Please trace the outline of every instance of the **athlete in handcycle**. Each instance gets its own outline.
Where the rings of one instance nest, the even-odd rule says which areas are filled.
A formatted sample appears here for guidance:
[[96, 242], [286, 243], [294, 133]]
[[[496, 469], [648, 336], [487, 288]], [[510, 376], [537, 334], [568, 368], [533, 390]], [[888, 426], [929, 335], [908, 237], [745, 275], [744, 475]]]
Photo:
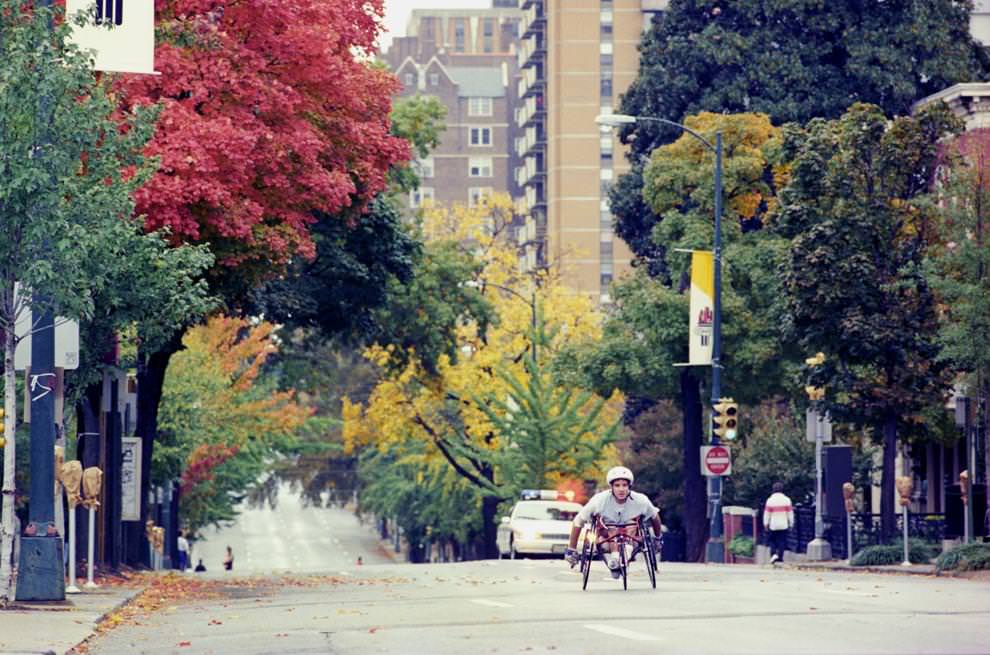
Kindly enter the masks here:
[[[625, 587], [628, 563], [640, 552], [644, 553], [651, 582], [655, 588], [656, 556], [660, 549], [661, 527], [659, 512], [646, 495], [630, 490], [634, 477], [628, 468], [619, 466], [609, 470], [606, 477], [610, 489], [599, 493], [592, 497], [575, 518], [572, 525], [569, 544], [564, 558], [573, 567], [580, 562], [586, 588], [591, 562], [599, 555], [607, 565], [614, 579], [622, 578]], [[581, 553], [577, 549], [577, 542], [583, 527], [591, 521], [591, 529], [586, 532]], [[647, 528], [647, 522], [651, 525], [655, 536], [651, 537]]]

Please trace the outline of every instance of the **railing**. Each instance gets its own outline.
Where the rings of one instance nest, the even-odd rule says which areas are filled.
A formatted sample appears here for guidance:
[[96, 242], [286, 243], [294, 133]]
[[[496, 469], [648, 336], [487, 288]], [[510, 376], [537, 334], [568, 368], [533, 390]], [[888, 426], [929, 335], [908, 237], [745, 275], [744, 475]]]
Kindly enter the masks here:
[[[908, 533], [910, 538], [916, 538], [939, 545], [946, 536], [946, 523], [944, 514], [910, 513], [908, 517]], [[883, 543], [881, 532], [881, 515], [870, 513], [852, 513], [853, 546], [856, 552], [865, 547]], [[814, 539], [814, 519], [815, 513], [813, 505], [796, 505], [794, 510], [795, 514], [795, 527], [790, 532], [788, 538], [788, 548], [795, 552], [805, 552], [810, 541]], [[824, 538], [830, 543], [833, 559], [848, 559], [847, 542], [846, 515], [838, 517], [824, 517]], [[901, 536], [903, 529], [903, 517], [899, 512], [895, 518], [895, 539]], [[768, 544], [769, 534], [764, 530], [760, 543]]]

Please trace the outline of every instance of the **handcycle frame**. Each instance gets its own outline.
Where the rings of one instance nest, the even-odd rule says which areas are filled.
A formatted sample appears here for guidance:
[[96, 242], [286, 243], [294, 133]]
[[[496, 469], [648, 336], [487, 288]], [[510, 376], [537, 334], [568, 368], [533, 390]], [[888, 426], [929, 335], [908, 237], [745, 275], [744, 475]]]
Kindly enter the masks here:
[[[580, 569], [582, 576], [582, 589], [586, 590], [590, 574], [591, 564], [596, 559], [600, 559], [604, 563], [605, 544], [611, 544], [619, 556], [623, 589], [628, 589], [628, 566], [638, 554], [643, 553], [652, 588], [656, 589], [656, 574], [658, 570], [657, 554], [648, 540], [649, 533], [645, 522], [641, 516], [632, 522], [617, 524], [604, 522], [601, 517], [596, 515], [591, 522], [591, 527], [585, 531], [580, 556]], [[633, 545], [627, 562], [626, 552], [626, 545]]]

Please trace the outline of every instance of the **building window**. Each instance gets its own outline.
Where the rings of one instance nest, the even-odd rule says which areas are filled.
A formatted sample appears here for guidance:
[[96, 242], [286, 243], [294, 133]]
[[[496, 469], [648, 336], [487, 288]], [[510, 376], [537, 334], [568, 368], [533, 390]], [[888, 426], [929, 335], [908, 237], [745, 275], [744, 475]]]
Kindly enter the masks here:
[[493, 112], [493, 99], [490, 97], [470, 97], [469, 101], [468, 116], [492, 116]]
[[469, 177], [492, 177], [492, 173], [493, 167], [492, 158], [469, 158]]
[[601, 55], [607, 55], [611, 56], [613, 52], [613, 44], [610, 42], [600, 42], [600, 51]]
[[410, 191], [409, 198], [409, 203], [410, 207], [417, 208], [422, 206], [424, 200], [434, 200], [434, 189], [431, 187], [420, 187], [420, 188]]
[[[613, 228], [612, 221], [612, 217], [610, 212], [606, 210], [602, 210], [600, 213], [600, 229], [607, 230], [611, 233]], [[603, 204], [608, 201], [607, 200], [602, 202]]]
[[613, 164], [613, 156], [611, 152], [604, 152], [604, 151], [600, 153], [600, 165], [603, 169], [607, 167], [610, 168]]
[[607, 98], [611, 98], [613, 94], [613, 84], [611, 76], [605, 77], [604, 74], [600, 82], [600, 95], [603, 99]]
[[600, 273], [600, 285], [602, 290], [603, 296], [605, 293], [609, 288], [612, 282], [613, 278], [611, 273]]
[[434, 178], [434, 162], [433, 157], [427, 157], [418, 160], [414, 165], [416, 171], [420, 178]]
[[613, 150], [613, 143], [612, 138], [609, 134], [609, 136], [600, 136], [600, 149], [602, 153], [606, 152], [611, 153]]
[[454, 48], [455, 52], [464, 52], [465, 48], [465, 24], [464, 19], [455, 19], [455, 39]]
[[600, 27], [600, 37], [602, 41], [611, 42], [613, 37], [613, 27], [611, 23], [602, 23]]
[[415, 84], [415, 74], [411, 73], [404, 73], [404, 81], [405, 85], [410, 86]]
[[600, 243], [611, 243], [613, 240], [613, 234], [611, 230], [600, 230]]
[[610, 168], [600, 168], [600, 179], [603, 181], [610, 181], [613, 179], [614, 171]]
[[439, 73], [429, 73], [429, 82], [430, 86], [439, 86]]
[[600, 275], [613, 275], [613, 264], [610, 258], [608, 260], [604, 260], [600, 262]]
[[600, 21], [601, 25], [612, 25], [613, 21], [613, 13], [611, 9], [600, 9]]
[[470, 187], [468, 190], [468, 203], [470, 207], [475, 207], [483, 203], [485, 199], [491, 196], [492, 192], [492, 187]]
[[494, 51], [494, 18], [485, 18], [483, 22], [483, 49], [485, 53], [490, 53]]
[[488, 146], [492, 145], [492, 136], [490, 127], [470, 127], [470, 146]]
[[611, 68], [613, 64], [613, 57], [611, 53], [607, 54], [600, 54], [600, 68], [602, 69]]
[[611, 260], [613, 252], [613, 243], [610, 241], [606, 241], [602, 240], [600, 243], [600, 256], [602, 260]]

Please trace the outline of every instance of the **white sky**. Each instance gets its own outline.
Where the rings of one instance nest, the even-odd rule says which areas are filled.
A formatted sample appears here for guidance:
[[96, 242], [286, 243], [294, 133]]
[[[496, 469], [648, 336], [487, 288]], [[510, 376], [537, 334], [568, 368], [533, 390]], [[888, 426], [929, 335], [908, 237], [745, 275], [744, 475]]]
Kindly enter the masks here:
[[385, 26], [388, 31], [381, 36], [381, 48], [383, 52], [388, 49], [393, 36], [404, 36], [407, 22], [413, 9], [463, 9], [486, 8], [491, 7], [491, 0], [385, 0]]

